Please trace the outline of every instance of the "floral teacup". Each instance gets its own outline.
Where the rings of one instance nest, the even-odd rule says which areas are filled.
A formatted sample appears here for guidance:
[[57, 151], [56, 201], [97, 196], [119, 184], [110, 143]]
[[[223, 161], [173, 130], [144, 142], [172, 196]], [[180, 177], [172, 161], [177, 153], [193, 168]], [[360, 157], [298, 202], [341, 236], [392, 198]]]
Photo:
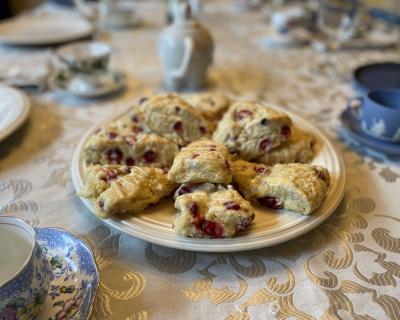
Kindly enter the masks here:
[[107, 44], [102, 42], [84, 41], [74, 43], [65, 45], [61, 47], [56, 51], [58, 58], [68, 66], [73, 72], [90, 74], [98, 72], [105, 72], [107, 69], [111, 52], [111, 47]]
[[17, 320], [33, 319], [38, 313], [47, 295], [50, 283], [53, 277], [51, 266], [41, 248], [37, 243], [35, 230], [25, 222], [17, 218], [11, 217], [0, 217], [0, 319], [11, 320], [19, 319]]

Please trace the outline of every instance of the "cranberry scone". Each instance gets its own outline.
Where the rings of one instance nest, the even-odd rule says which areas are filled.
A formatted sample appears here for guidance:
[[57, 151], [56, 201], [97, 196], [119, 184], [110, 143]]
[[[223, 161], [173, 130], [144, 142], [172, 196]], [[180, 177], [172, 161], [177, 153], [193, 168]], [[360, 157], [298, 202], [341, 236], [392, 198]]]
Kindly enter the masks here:
[[232, 180], [231, 165], [230, 166], [231, 156], [224, 145], [217, 144], [210, 140], [205, 138], [193, 142], [181, 149], [174, 159], [173, 164], [168, 173], [168, 179], [177, 183], [206, 183], [204, 182], [213, 183], [229, 184]]
[[284, 141], [290, 138], [292, 121], [287, 115], [259, 102], [253, 101], [240, 101], [233, 104], [225, 114], [219, 123], [216, 130], [213, 134], [213, 140], [221, 144], [225, 144], [230, 153], [236, 153], [240, 159], [249, 160], [263, 155], [273, 148], [278, 146]]
[[208, 93], [191, 95], [185, 98], [194, 108], [200, 112], [208, 123], [212, 133], [216, 127], [218, 122], [222, 117], [224, 113], [230, 105], [230, 101], [228, 97], [221, 93], [216, 92], [212, 93]]
[[113, 121], [107, 124], [107, 127], [117, 132], [122, 131], [130, 131], [133, 133], [138, 134], [144, 131], [143, 121], [143, 117], [139, 109], [140, 105], [138, 101], [132, 106], [131, 106], [127, 112]]
[[114, 165], [96, 165], [87, 167], [85, 175], [85, 186], [78, 192], [78, 196], [89, 199], [94, 200], [104, 191], [110, 186], [110, 183], [118, 177], [130, 173], [130, 166]]
[[174, 223], [174, 229], [177, 234], [188, 237], [222, 238], [231, 237], [241, 231], [247, 229], [254, 219], [255, 216], [254, 211], [249, 202], [244, 199], [237, 191], [230, 187], [226, 188], [220, 185], [208, 184], [202, 184], [198, 185], [182, 185], [176, 192], [175, 208], [177, 209], [177, 214]]
[[[163, 198], [172, 193], [176, 186], [176, 184], [168, 180], [165, 173], [159, 168], [142, 167], [134, 166], [129, 168], [129, 172], [125, 173], [126, 168], [121, 165], [121, 169], [124, 173], [113, 175], [109, 179], [101, 173], [101, 166], [95, 166], [92, 170], [88, 170], [85, 179], [86, 183], [84, 188], [78, 195], [89, 198], [94, 202], [96, 215], [103, 219], [120, 214], [134, 214], [139, 213], [151, 204], [157, 203]], [[117, 170], [113, 166], [111, 170]], [[111, 169], [108, 165], [107, 170]]]
[[296, 163], [286, 164], [277, 164], [271, 167], [260, 164], [251, 163], [241, 160], [233, 162], [233, 179], [243, 196], [247, 199], [258, 203], [269, 208], [278, 209], [284, 208], [293, 211], [306, 215], [311, 213], [321, 206], [330, 184], [330, 175], [326, 168], [316, 165]]
[[202, 115], [189, 104], [179, 96], [176, 94], [161, 94], [150, 97], [140, 105], [140, 111], [144, 122], [145, 130], [170, 139], [174, 141], [180, 146], [184, 146], [191, 142], [199, 139], [208, 134], [207, 124]]
[[118, 131], [108, 126], [99, 130], [89, 138], [83, 150], [83, 156], [86, 162], [90, 164], [117, 164], [133, 166], [134, 165], [155, 167], [162, 168], [170, 168], [174, 158], [178, 151], [178, 147], [176, 143], [169, 139], [152, 134], [137, 134], [129, 130], [122, 130]]
[[314, 146], [316, 142], [315, 137], [311, 134], [300, 129], [296, 127], [292, 127], [292, 133], [289, 140], [284, 142], [279, 146], [270, 150], [262, 156], [255, 159], [254, 161], [258, 163], [262, 163], [267, 165], [271, 165], [279, 163], [293, 163], [297, 162], [302, 163], [306, 163], [311, 161], [314, 155]]

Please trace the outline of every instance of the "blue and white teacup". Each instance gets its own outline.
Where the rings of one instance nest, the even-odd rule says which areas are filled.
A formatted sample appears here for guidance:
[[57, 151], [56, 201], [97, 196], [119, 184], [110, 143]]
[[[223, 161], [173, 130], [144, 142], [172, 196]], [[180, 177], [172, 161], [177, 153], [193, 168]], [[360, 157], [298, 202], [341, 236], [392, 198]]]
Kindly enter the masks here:
[[35, 230], [25, 222], [17, 218], [11, 217], [0, 217], [0, 319], [16, 320], [32, 319], [36, 317], [48, 293], [49, 285], [53, 278], [51, 265], [48, 261], [46, 256], [37, 242]]
[[385, 141], [399, 143], [400, 141], [400, 89], [378, 89], [376, 90], [372, 90], [362, 96], [350, 98], [347, 107], [350, 111], [350, 115], [360, 122], [363, 131], [367, 134], [375, 138]]

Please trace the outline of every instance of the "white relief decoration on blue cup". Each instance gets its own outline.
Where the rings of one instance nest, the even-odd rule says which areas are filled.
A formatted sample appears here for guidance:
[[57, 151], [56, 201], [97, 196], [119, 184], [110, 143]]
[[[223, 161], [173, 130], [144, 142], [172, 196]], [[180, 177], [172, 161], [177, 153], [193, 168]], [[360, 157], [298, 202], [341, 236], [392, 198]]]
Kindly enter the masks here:
[[383, 119], [379, 119], [373, 118], [372, 120], [373, 122], [370, 128], [370, 132], [374, 135], [380, 137], [384, 136], [386, 132], [386, 125]]
[[399, 127], [396, 132], [393, 136], [393, 140], [396, 141], [400, 141], [400, 127]]

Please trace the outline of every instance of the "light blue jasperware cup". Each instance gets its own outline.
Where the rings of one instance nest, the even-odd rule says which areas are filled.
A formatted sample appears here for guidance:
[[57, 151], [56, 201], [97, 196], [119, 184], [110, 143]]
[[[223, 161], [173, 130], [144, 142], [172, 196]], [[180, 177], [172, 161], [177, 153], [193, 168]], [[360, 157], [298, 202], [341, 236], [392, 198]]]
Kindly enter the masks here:
[[350, 98], [348, 103], [349, 115], [360, 122], [363, 131], [367, 134], [375, 138], [385, 141], [395, 143], [400, 143], [400, 89], [378, 89], [376, 90], [372, 90], [362, 96]]

